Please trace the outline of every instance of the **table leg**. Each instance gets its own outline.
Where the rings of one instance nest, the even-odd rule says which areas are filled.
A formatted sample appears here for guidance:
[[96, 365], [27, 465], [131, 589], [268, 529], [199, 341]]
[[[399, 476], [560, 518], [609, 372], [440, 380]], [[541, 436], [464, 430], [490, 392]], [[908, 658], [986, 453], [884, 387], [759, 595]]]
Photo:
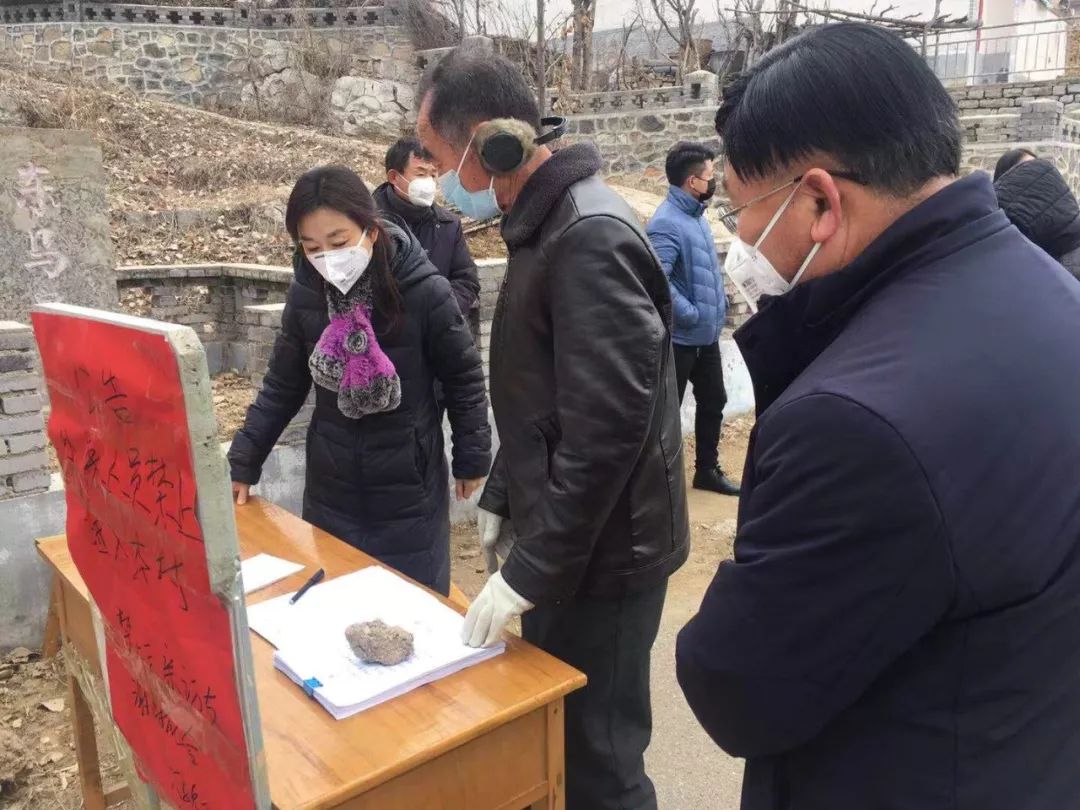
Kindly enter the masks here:
[[548, 793], [546, 797], [533, 804], [530, 810], [565, 810], [565, 775], [564, 700], [560, 698], [547, 706], [547, 771]]
[[60, 602], [61, 598], [60, 584], [54, 575], [51, 589], [49, 606], [42, 646], [43, 657], [52, 658], [59, 652], [61, 644], [61, 633], [60, 618], [61, 606]]
[[69, 691], [72, 707], [72, 717], [76, 754], [85, 810], [106, 810], [107, 805], [101, 779], [98, 753], [93, 715], [77, 680], [69, 674]]

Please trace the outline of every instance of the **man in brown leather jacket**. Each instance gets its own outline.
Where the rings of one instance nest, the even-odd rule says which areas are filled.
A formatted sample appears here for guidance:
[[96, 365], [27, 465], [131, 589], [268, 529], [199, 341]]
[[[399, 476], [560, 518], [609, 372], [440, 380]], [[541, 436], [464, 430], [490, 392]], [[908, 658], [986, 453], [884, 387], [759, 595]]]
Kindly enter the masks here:
[[502, 447], [480, 505], [482, 543], [492, 549], [505, 520], [517, 541], [469, 610], [464, 640], [475, 645], [496, 643], [507, 621], [520, 614], [525, 638], [587, 673], [589, 686], [566, 699], [567, 807], [571, 810], [656, 808], [655, 790], [644, 770], [643, 754], [650, 739], [649, 654], [659, 626], [668, 578], [687, 558], [689, 537], [677, 392], [671, 345], [671, 303], [666, 278], [633, 212], [597, 176], [601, 157], [590, 143], [549, 151], [534, 96], [515, 65], [491, 54], [459, 49], [432, 69], [421, 84], [417, 134], [439, 167], [443, 192], [459, 209], [479, 219], [503, 211], [502, 235], [510, 253], [492, 328], [490, 390]]

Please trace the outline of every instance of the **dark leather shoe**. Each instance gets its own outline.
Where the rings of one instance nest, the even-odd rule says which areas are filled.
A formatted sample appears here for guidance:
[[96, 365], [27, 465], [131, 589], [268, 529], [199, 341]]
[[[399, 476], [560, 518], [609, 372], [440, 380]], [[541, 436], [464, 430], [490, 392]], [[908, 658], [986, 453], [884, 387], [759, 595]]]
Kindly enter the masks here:
[[719, 467], [698, 469], [693, 480], [693, 488], [703, 490], [710, 491], [729, 496], [739, 496], [741, 487], [728, 479]]

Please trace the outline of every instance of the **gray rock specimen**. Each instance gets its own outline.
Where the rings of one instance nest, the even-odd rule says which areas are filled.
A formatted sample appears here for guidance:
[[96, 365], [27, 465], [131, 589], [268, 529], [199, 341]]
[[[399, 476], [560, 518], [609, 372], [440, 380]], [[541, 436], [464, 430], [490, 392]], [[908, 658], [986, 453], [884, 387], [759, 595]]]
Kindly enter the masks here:
[[352, 624], [346, 629], [345, 634], [352, 650], [364, 663], [376, 663], [388, 666], [396, 665], [410, 657], [413, 652], [413, 637], [411, 633], [397, 626], [388, 626], [381, 619], [368, 622]]

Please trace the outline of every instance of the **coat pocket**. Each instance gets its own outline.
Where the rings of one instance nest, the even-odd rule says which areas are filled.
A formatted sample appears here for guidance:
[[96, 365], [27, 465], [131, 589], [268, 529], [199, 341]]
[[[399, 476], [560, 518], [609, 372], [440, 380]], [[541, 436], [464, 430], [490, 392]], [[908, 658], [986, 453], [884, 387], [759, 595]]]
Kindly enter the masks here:
[[432, 457], [434, 452], [432, 437], [423, 433], [418, 429], [414, 431], [414, 457], [415, 467], [418, 477], [422, 481], [426, 481], [431, 468]]
[[537, 445], [537, 454], [543, 474], [543, 481], [550, 481], [552, 476], [553, 457], [561, 440], [561, 428], [556, 415], [552, 414], [537, 421], [532, 424], [533, 438]]

